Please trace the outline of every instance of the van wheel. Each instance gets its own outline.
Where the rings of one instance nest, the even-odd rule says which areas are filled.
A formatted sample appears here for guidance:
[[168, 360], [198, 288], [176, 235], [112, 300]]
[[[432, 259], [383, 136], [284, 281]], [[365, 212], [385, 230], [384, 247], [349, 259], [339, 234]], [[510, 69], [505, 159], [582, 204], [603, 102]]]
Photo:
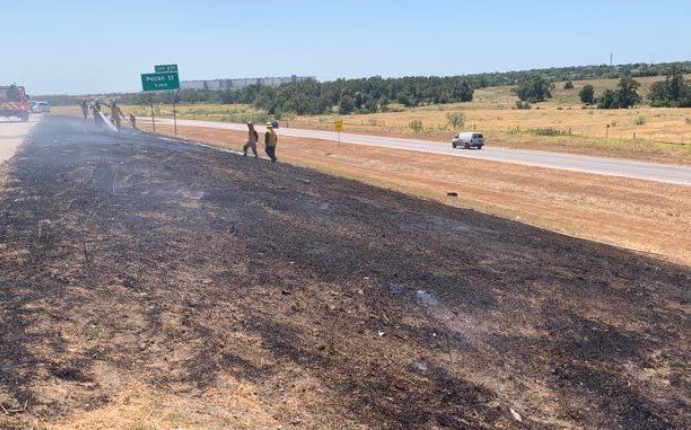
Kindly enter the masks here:
[[452, 144], [452, 148], [455, 149], [457, 148], [457, 145], [454, 141]]

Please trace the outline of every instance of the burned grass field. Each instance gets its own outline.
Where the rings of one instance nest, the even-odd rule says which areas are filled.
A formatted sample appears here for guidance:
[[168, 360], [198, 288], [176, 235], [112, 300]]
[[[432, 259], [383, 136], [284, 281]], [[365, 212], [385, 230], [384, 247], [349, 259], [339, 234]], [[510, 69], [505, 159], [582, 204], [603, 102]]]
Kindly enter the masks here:
[[107, 135], [77, 120], [57, 117], [44, 120], [7, 168], [7, 185], [0, 198], [0, 428], [119, 428], [482, 429], [685, 429], [691, 427], [691, 274], [690, 269], [467, 210], [458, 209], [287, 165], [278, 165], [141, 134]]

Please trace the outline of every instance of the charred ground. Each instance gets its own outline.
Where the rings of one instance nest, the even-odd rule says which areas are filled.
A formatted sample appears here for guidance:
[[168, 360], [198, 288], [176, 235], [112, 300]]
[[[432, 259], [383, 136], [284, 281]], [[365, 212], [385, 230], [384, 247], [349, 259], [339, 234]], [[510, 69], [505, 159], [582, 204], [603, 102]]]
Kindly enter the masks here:
[[218, 428], [249, 428], [259, 422], [268, 427], [320, 428], [607, 429], [685, 429], [691, 427], [691, 271], [610, 247], [571, 238], [467, 210], [461, 210], [299, 168], [256, 160], [141, 134], [109, 135], [71, 118], [49, 118], [39, 124], [29, 142], [6, 167], [9, 188], [0, 195], [0, 401], [7, 414], [5, 427], [34, 421], [61, 422], [114, 403], [119, 393], [138, 383], [166, 396], [210, 399], [251, 385], [245, 410], [226, 411], [209, 399], [209, 408], [196, 413], [219, 418]]

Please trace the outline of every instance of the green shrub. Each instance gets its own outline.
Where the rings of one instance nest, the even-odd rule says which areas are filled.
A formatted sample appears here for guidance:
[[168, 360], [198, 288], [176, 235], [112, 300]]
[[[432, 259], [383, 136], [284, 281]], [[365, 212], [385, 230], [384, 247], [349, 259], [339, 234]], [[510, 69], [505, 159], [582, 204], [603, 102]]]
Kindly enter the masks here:
[[550, 127], [545, 128], [531, 128], [527, 130], [528, 133], [533, 134], [539, 136], [572, 136], [571, 128], [567, 131], [557, 129]]
[[586, 85], [581, 89], [579, 93], [579, 97], [582, 103], [586, 105], [591, 105], [595, 103], [595, 96], [594, 87], [591, 85]]
[[522, 80], [514, 91], [521, 101], [534, 103], [538, 102], [542, 102], [552, 97], [552, 91], [554, 87], [554, 84], [542, 76], [536, 74], [528, 77]]
[[409, 128], [414, 131], [417, 132], [419, 132], [423, 130], [424, 128], [424, 126], [421, 120], [414, 120], [409, 123]]
[[620, 109], [633, 107], [641, 101], [641, 98], [637, 91], [641, 84], [630, 77], [625, 77], [620, 80], [616, 91], [611, 89], [605, 90], [599, 100], [598, 107], [604, 109]]
[[455, 129], [457, 129], [463, 127], [465, 123], [465, 115], [461, 112], [448, 112], [446, 115], [447, 120], [449, 125], [450, 125]]

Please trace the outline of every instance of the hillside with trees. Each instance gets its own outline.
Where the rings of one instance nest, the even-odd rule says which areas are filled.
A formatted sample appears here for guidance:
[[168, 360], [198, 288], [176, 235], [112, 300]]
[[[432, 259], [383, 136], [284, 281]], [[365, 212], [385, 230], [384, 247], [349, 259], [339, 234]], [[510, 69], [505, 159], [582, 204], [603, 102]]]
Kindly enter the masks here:
[[[663, 83], [655, 86], [650, 103], [655, 106], [691, 106], [691, 101], [679, 92], [679, 75], [691, 72], [691, 61], [674, 63], [582, 66], [477, 74], [449, 77], [413, 77], [391, 78], [374, 77], [358, 79], [343, 79], [327, 82], [312, 80], [273, 87], [255, 85], [235, 90], [220, 91], [198, 90], [181, 90], [174, 95], [178, 103], [189, 103], [250, 104], [276, 116], [287, 114], [309, 115], [336, 112], [343, 114], [386, 112], [393, 103], [409, 107], [473, 101], [474, 90], [488, 87], [517, 85], [516, 93], [525, 103], [545, 101], [550, 98], [555, 82], [570, 82], [583, 80], [664, 76], [674, 70], [677, 77], [675, 81]], [[168, 103], [172, 101], [171, 93], [146, 94], [141, 93], [99, 95], [103, 99], [117, 98], [123, 104]], [[617, 107], [641, 99], [617, 98], [616, 89], [602, 94], [598, 99], [603, 107]], [[55, 105], [75, 105], [82, 96], [40, 96]], [[584, 94], [586, 102], [590, 100], [589, 94]]]

